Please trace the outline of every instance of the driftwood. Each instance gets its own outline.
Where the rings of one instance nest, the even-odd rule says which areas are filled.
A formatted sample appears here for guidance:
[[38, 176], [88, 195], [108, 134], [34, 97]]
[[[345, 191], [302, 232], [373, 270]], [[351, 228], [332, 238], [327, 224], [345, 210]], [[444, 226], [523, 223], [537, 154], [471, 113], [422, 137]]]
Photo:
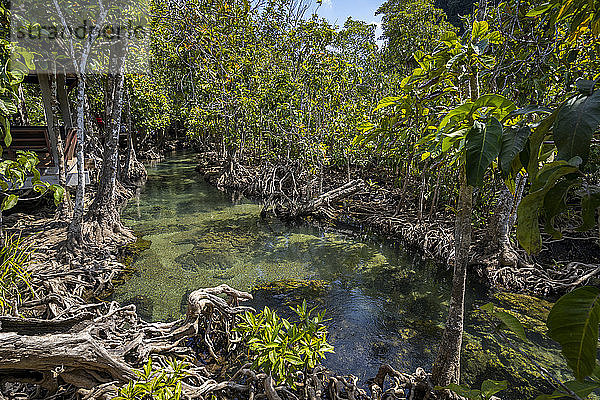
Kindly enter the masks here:
[[296, 208], [292, 206], [289, 212], [289, 217], [293, 218], [297, 218], [306, 216], [321, 212], [332, 218], [333, 214], [330, 206], [341, 200], [349, 197], [365, 189], [365, 184], [360, 178], [349, 182], [339, 187], [322, 194], [311, 200], [302, 204]]
[[56, 389], [59, 385], [59, 379], [65, 383], [85, 388], [91, 388], [99, 384], [114, 381], [124, 381], [134, 377], [133, 371], [122, 362], [109, 354], [100, 342], [87, 332], [42, 335], [38, 336], [25, 336], [10, 332], [0, 334], [0, 356], [2, 360], [0, 367], [0, 381], [10, 381], [16, 378], [20, 381], [24, 379], [29, 382], [38, 384], [47, 389]]
[[[246, 307], [239, 307], [240, 301], [252, 300], [252, 296], [248, 293], [234, 289], [225, 284], [212, 288], [208, 288], [196, 290], [189, 295], [186, 315], [188, 319], [193, 319], [199, 317], [207, 312], [211, 313], [216, 306], [221, 313], [232, 314], [236, 314], [253, 309]], [[227, 295], [230, 300], [230, 304], [224, 299], [218, 295]]]
[[[189, 397], [202, 397], [209, 391], [217, 390], [220, 386], [209, 378], [202, 363], [198, 361], [194, 350], [183, 341], [187, 338], [200, 337], [210, 338], [207, 342], [208, 347], [224, 333], [227, 341], [234, 336], [228, 329], [234, 325], [236, 316], [252, 308], [236, 305], [253, 297], [249, 294], [238, 291], [225, 285], [215, 288], [201, 289], [191, 293], [187, 317], [172, 323], [147, 323], [138, 318], [134, 304], [122, 308], [116, 303], [104, 303], [74, 307], [62, 313], [65, 317], [51, 320], [29, 319], [0, 316], [0, 383], [11, 382], [35, 384], [51, 393], [63, 385], [70, 385], [89, 394], [100, 389], [104, 395], [114, 395], [118, 386], [135, 377], [134, 370], [144, 364], [149, 356], [165, 359], [169, 357], [185, 360], [192, 363], [189, 373], [192, 378], [184, 385], [184, 394]], [[215, 357], [218, 350], [210, 348], [209, 353]], [[208, 326], [212, 326], [211, 333], [206, 330]]]

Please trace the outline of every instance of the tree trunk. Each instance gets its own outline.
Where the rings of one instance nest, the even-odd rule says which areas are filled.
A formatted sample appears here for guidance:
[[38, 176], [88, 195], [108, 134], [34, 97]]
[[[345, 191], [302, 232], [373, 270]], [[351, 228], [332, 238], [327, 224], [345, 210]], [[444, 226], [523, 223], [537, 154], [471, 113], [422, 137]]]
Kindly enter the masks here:
[[143, 185], [147, 178], [147, 173], [143, 164], [138, 161], [136, 155], [131, 116], [131, 108], [129, 92], [127, 90], [127, 102], [125, 103], [126, 107], [127, 121], [127, 141], [128, 145], [124, 167], [120, 175], [121, 179], [125, 184], [137, 186]]
[[85, 132], [85, 122], [84, 118], [85, 100], [85, 90], [86, 86], [84, 74], [79, 74], [78, 81], [77, 129], [77, 141], [76, 145], [77, 165], [77, 171], [78, 175], [75, 202], [75, 206], [73, 212], [73, 217], [69, 226], [67, 242], [67, 249], [74, 251], [83, 244], [83, 233], [82, 228], [84, 212], [85, 186], [85, 156], [84, 152]]
[[127, 236], [131, 236], [125, 229], [121, 223], [116, 201], [117, 174], [119, 159], [119, 139], [121, 124], [122, 104], [124, 80], [124, 53], [116, 60], [119, 73], [115, 76], [109, 77], [108, 81], [113, 83], [115, 87], [108, 87], [106, 95], [112, 94], [111, 104], [106, 107], [111, 110], [111, 116], [107, 118], [105, 130], [106, 134], [103, 151], [102, 171], [99, 179], [97, 192], [89, 211], [86, 220], [91, 223], [85, 230], [90, 235], [90, 239], [101, 243], [115, 234], [123, 234]]
[[5, 241], [5, 237], [3, 217], [3, 212], [1, 206], [0, 209], [0, 248], [4, 248], [6, 243]]
[[54, 130], [57, 125], [54, 116], [53, 97], [50, 80], [50, 75], [47, 73], [37, 73], [41, 92], [43, 105], [46, 124], [49, 132], [50, 150], [51, 157], [57, 165], [59, 162], [57, 144], [55, 140]]
[[124, 112], [126, 113], [127, 121], [127, 149], [125, 161], [124, 166], [120, 174], [122, 181], [129, 182], [130, 170], [130, 165], [136, 157], [135, 150], [132, 133], [131, 108], [129, 91], [126, 87], [124, 90], [124, 96], [126, 96], [126, 99]]
[[22, 84], [19, 84], [17, 93], [18, 99], [17, 106], [18, 104], [18, 110], [19, 118], [20, 120], [22, 125], [29, 126], [30, 122], [26, 104], [26, 102], [23, 90]]
[[[73, 211], [73, 207], [66, 183], [67, 171], [67, 167], [65, 160], [65, 149], [59, 129], [56, 125], [51, 133], [55, 138], [56, 145], [58, 156], [58, 169], [59, 185], [65, 189], [63, 199], [63, 201], [59, 204], [56, 215], [57, 219], [68, 219], [71, 215]], [[60, 104], [60, 108], [67, 134], [73, 127], [71, 119], [69, 106], [65, 88], [65, 75], [58, 72], [54, 81], [53, 89], [55, 89]]]
[[446, 386], [451, 383], [459, 383], [460, 377], [460, 356], [462, 343], [464, 319], [464, 302], [468, 261], [471, 242], [472, 187], [467, 185], [466, 173], [463, 166], [460, 172], [460, 189], [457, 214], [455, 226], [455, 256], [453, 281], [448, 318], [438, 354], [433, 366], [432, 375], [433, 383], [440, 386]]
[[[464, 322], [464, 303], [466, 284], [467, 269], [472, 238], [472, 229], [471, 222], [473, 189], [467, 184], [466, 167], [466, 162], [463, 156], [459, 173], [459, 195], [455, 225], [455, 257], [452, 289], [447, 322], [437, 356], [433, 366], [432, 375], [432, 382], [439, 386], [446, 386], [451, 383], [460, 384], [460, 364]], [[476, 101], [479, 96], [478, 71], [471, 66], [469, 81], [469, 93], [471, 101]], [[450, 397], [446, 390], [446, 397]]]
[[436, 181], [433, 198], [431, 203], [431, 207], [429, 212], [428, 219], [432, 217], [437, 208], [437, 204], [439, 195], [441, 179], [442, 173], [438, 171]]
[[509, 229], [513, 227], [516, 223], [517, 219], [517, 210], [523, 197], [524, 190], [528, 179], [528, 173], [519, 174], [516, 181], [516, 192], [513, 201], [508, 226], [509, 224]]
[[61, 219], [68, 219], [72, 215], [73, 209], [73, 205], [66, 185], [67, 167], [65, 160], [64, 145], [59, 130], [56, 126], [53, 132], [57, 144], [58, 156], [58, 177], [59, 185], [65, 189], [64, 191], [63, 200], [58, 206], [56, 218]]
[[427, 173], [429, 169], [430, 165], [430, 161], [428, 161], [422, 171], [421, 178], [421, 182], [419, 200], [418, 210], [417, 217], [420, 222], [423, 218], [423, 213], [425, 198], [425, 193], [427, 189], [427, 184], [428, 178]]
[[519, 174], [516, 179], [515, 193], [513, 195], [503, 183], [499, 189], [500, 193], [498, 208], [495, 213], [496, 219], [492, 222], [490, 240], [496, 243], [498, 255], [498, 263], [497, 267], [504, 266], [517, 266], [518, 262], [518, 256], [510, 240], [510, 233], [516, 221], [516, 215], [517, 209], [522, 197], [524, 188], [526, 181], [526, 176]]
[[[51, 74], [38, 74], [38, 78], [42, 95], [45, 118], [51, 146], [50, 152], [58, 170], [59, 185], [66, 189], [66, 171], [64, 152], [64, 147], [55, 115], [53, 104], [53, 100], [56, 98], [55, 94], [61, 81], [55, 76], [56, 79], [51, 79]], [[72, 207], [67, 190], [65, 190], [63, 201], [59, 204], [56, 216], [58, 219], [69, 218]], [[64, 78], [61, 83], [64, 85]]]
[[[93, 27], [90, 33], [89, 40], [85, 41], [80, 59], [77, 58], [73, 49], [73, 42], [71, 37], [69, 42], [71, 59], [74, 68], [77, 72], [78, 86], [77, 98], [78, 102], [77, 107], [77, 142], [76, 146], [77, 162], [77, 171], [78, 175], [75, 205], [73, 213], [73, 217], [69, 226], [65, 250], [77, 253], [83, 244], [83, 222], [85, 203], [85, 187], [86, 183], [85, 170], [85, 95], [88, 58], [93, 44], [98, 37], [100, 30], [95, 28], [103, 26], [105, 20], [108, 12], [108, 8], [101, 8], [101, 11], [96, 20], [96, 27]], [[57, 0], [53, 0], [52, 2], [63, 26], [68, 26], [63, 12]]]
[[400, 214], [402, 206], [403, 206], [406, 195], [411, 172], [413, 158], [414, 156], [414, 150], [409, 157], [402, 186], [401, 193], [394, 216], [396, 216]]

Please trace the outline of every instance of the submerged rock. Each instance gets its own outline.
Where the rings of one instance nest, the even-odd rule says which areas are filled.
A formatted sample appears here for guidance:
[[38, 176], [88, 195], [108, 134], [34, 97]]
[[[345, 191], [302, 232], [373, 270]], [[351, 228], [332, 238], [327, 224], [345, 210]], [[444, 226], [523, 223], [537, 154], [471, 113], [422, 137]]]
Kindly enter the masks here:
[[144, 239], [136, 234], [138, 236], [136, 241], [125, 246], [120, 250], [120, 262], [127, 266], [127, 267], [131, 267], [136, 259], [139, 257], [142, 252], [149, 249], [151, 245], [151, 241]]
[[264, 284], [259, 286], [254, 289], [253, 293], [261, 293], [268, 296], [277, 296], [284, 295], [288, 297], [299, 299], [313, 299], [324, 295], [329, 285], [329, 283], [322, 280], [307, 280], [309, 281], [290, 279], [285, 279]]
[[524, 342], [511, 332], [504, 331], [506, 336], [516, 348], [520, 349], [525, 355], [511, 347], [494, 330], [496, 324], [485, 313], [478, 309], [473, 310], [468, 316], [468, 322], [464, 337], [461, 367], [462, 374], [461, 378], [464, 383], [474, 388], [479, 388], [485, 379], [508, 380], [508, 389], [500, 394], [503, 399], [532, 399], [543, 393], [552, 393], [553, 389], [536, 369], [531, 360], [535, 361], [549, 370], [556, 376], [564, 380], [572, 379], [564, 359], [560, 353], [558, 345], [545, 336], [546, 331], [545, 320], [553, 304], [544, 300], [521, 294], [499, 293], [494, 295], [492, 301], [499, 310], [512, 314], [525, 325], [527, 334], [531, 341]]

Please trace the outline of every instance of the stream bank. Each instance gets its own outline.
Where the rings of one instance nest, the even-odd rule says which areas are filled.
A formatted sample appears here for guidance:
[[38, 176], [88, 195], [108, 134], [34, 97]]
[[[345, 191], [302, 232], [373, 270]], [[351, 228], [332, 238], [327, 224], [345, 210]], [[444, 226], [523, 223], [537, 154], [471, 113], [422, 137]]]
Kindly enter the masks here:
[[[382, 363], [389, 363], [399, 371], [413, 371], [418, 367], [430, 369], [442, 332], [449, 295], [450, 275], [445, 266], [423, 258], [402, 245], [341, 232], [334, 227], [285, 224], [275, 218], [260, 218], [262, 206], [237, 195], [221, 191], [201, 179], [194, 171], [194, 155], [185, 155], [171, 158], [148, 168], [149, 179], [139, 196], [132, 200], [121, 216], [124, 222], [152, 244], [133, 265], [136, 273], [115, 292], [115, 299], [124, 304], [135, 304], [140, 314], [148, 321], [175, 320], [184, 311], [187, 297], [192, 289], [225, 283], [253, 294], [252, 306], [258, 309], [267, 306], [289, 317], [289, 306], [296, 306], [305, 298], [332, 319], [328, 327], [336, 353], [328, 356], [324, 366], [343, 374], [354, 374], [362, 381], [374, 376]], [[467, 295], [468, 319], [463, 362], [464, 382], [476, 386], [486, 379], [507, 378], [512, 386], [502, 398], [510, 400], [529, 398], [540, 391], [551, 391], [528, 361], [519, 354], [515, 354], [493, 334], [493, 327], [482, 320], [476, 308], [490, 301], [526, 321], [535, 317], [538, 325], [543, 324], [549, 303], [534, 316], [529, 317], [525, 308], [542, 301], [533, 297], [517, 295], [489, 294], [487, 287], [473, 280]], [[567, 370], [556, 346], [540, 337], [541, 351], [533, 345], [527, 348], [533, 358], [562, 376]]]
[[[105, 358], [94, 366], [102, 375], [108, 371], [120, 381], [131, 376], [131, 368], [144, 364], [148, 349], [159, 347], [168, 355], [170, 350], [188, 354], [190, 348], [170, 347], [169, 340], [194, 334], [188, 321], [180, 320], [192, 290], [226, 282], [249, 288], [254, 296], [251, 305], [258, 309], [268, 305], [287, 317], [290, 308], [306, 298], [311, 306], [327, 309], [329, 336], [338, 351], [324, 362], [334, 372], [356, 375], [361, 383], [376, 375], [382, 363], [390, 363], [399, 371], [414, 371], [416, 366], [429, 369], [442, 331], [449, 284], [448, 271], [399, 246], [349, 236], [332, 229], [318, 229], [308, 226], [290, 227], [274, 219], [260, 219], [260, 205], [241, 198], [234, 199], [201, 181], [195, 173], [193, 159], [173, 158], [150, 168], [148, 183], [123, 212], [123, 221], [133, 229], [136, 221], [146, 227], [140, 231], [142, 238], [134, 248], [147, 247], [133, 263], [131, 276], [115, 293], [116, 302], [89, 304], [90, 300], [108, 290], [115, 277], [124, 272], [113, 247], [90, 251], [85, 262], [58, 263], [56, 254], [66, 234], [66, 222], [15, 215], [15, 229], [34, 234], [41, 258], [31, 267], [37, 296], [20, 309], [24, 316], [39, 318], [20, 321], [4, 317], [2, 335], [11, 340], [28, 325], [36, 334], [25, 334], [22, 349], [43, 344], [47, 355], [48, 343], [62, 343], [65, 334], [81, 340], [83, 348], [105, 347], [130, 358], [125, 366], [118, 358], [116, 373], [110, 366], [115, 360]], [[484, 288], [474, 283], [468, 297], [469, 313], [463, 365], [465, 383], [477, 386], [483, 379], [505, 377], [512, 383], [503, 398], [507, 400], [528, 398], [539, 390], [549, 391], [527, 361], [511, 353], [496, 339], [477, 315], [476, 306], [491, 300], [522, 318], [538, 300], [526, 297], [499, 299], [487, 295]], [[531, 356], [560, 375], [565, 368], [556, 348], [544, 347], [544, 351], [533, 351]], [[63, 374], [65, 380], [82, 376], [86, 358], [66, 347], [63, 359], [70, 365]], [[54, 371], [45, 360], [42, 366], [21, 365], [23, 376], [34, 377], [40, 371], [45, 381]], [[13, 374], [10, 362], [0, 362], [0, 377]], [[84, 396], [108, 387], [95, 387], [77, 391]], [[121, 346], [124, 339], [137, 343], [135, 347]]]
[[[440, 204], [436, 199], [430, 207], [411, 192], [411, 184], [403, 184], [401, 188], [389, 183], [393, 181], [388, 172], [371, 169], [342, 171], [331, 168], [320, 171], [320, 176], [308, 172], [297, 163], [276, 163], [265, 161], [250, 165], [222, 156], [214, 150], [197, 154], [197, 170], [206, 181], [221, 190], [232, 193], [232, 198], [249, 197], [263, 204], [262, 216], [270, 212], [282, 219], [311, 224], [342, 227], [377, 236], [404, 245], [451, 269], [454, 256], [454, 222], [453, 204]], [[510, 252], [502, 251], [498, 243], [493, 212], [490, 221], [484, 225], [476, 223], [474, 216], [469, 268], [487, 287], [554, 298], [587, 283], [598, 283], [600, 270], [600, 243], [595, 232], [581, 233], [571, 232], [560, 239], [554, 239], [543, 233], [544, 248], [538, 256], [529, 256], [515, 244]], [[302, 215], [297, 212], [318, 197], [359, 181], [361, 188], [351, 192], [347, 197], [324, 205]], [[493, 198], [488, 207], [495, 207]]]

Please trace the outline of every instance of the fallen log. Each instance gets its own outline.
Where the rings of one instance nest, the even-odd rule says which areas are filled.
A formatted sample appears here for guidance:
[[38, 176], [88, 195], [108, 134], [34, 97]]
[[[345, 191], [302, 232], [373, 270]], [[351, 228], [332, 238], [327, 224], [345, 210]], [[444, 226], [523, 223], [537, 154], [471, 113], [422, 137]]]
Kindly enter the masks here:
[[[233, 289], [224, 284], [216, 288], [200, 289], [190, 295], [187, 318], [171, 323], [148, 323], [138, 318], [134, 304], [122, 308], [116, 303], [104, 303], [74, 307], [61, 313], [64, 317], [50, 320], [21, 318], [0, 316], [0, 385], [7, 382], [34, 384], [53, 394], [62, 385], [70, 385], [88, 396], [98, 397], [100, 393], [104, 396], [135, 377], [134, 370], [145, 364], [150, 356], [161, 359], [174, 358], [194, 363], [189, 370], [191, 376], [195, 376], [197, 385], [187, 383], [183, 391], [192, 394], [205, 393], [207, 389], [216, 390], [219, 386], [206, 385], [208, 379], [194, 349], [185, 343], [187, 338], [203, 338], [209, 345], [224, 335], [234, 337], [229, 329], [235, 325], [237, 316], [251, 308], [238, 306], [239, 302], [253, 298], [250, 294]], [[216, 359], [217, 350], [211, 348], [210, 354]]]
[[297, 206], [292, 204], [285, 210], [280, 210], [277, 212], [279, 216], [284, 216], [288, 218], [294, 219], [320, 213], [329, 217], [333, 217], [331, 206], [340, 201], [364, 190], [365, 186], [363, 179], [358, 179], [349, 182], [337, 188], [333, 189]]
[[[32, 336], [21, 335], [13, 332], [0, 333], [0, 382], [12, 381], [16, 377], [20, 380], [27, 376], [31, 377], [31, 382], [36, 383], [47, 389], [55, 389], [62, 383], [70, 384], [80, 388], [90, 389], [100, 384], [115, 381], [125, 382], [134, 377], [133, 370], [115, 355], [110, 354], [102, 342], [92, 337], [88, 331], [76, 333]], [[37, 381], [36, 377], [42, 378]]]

